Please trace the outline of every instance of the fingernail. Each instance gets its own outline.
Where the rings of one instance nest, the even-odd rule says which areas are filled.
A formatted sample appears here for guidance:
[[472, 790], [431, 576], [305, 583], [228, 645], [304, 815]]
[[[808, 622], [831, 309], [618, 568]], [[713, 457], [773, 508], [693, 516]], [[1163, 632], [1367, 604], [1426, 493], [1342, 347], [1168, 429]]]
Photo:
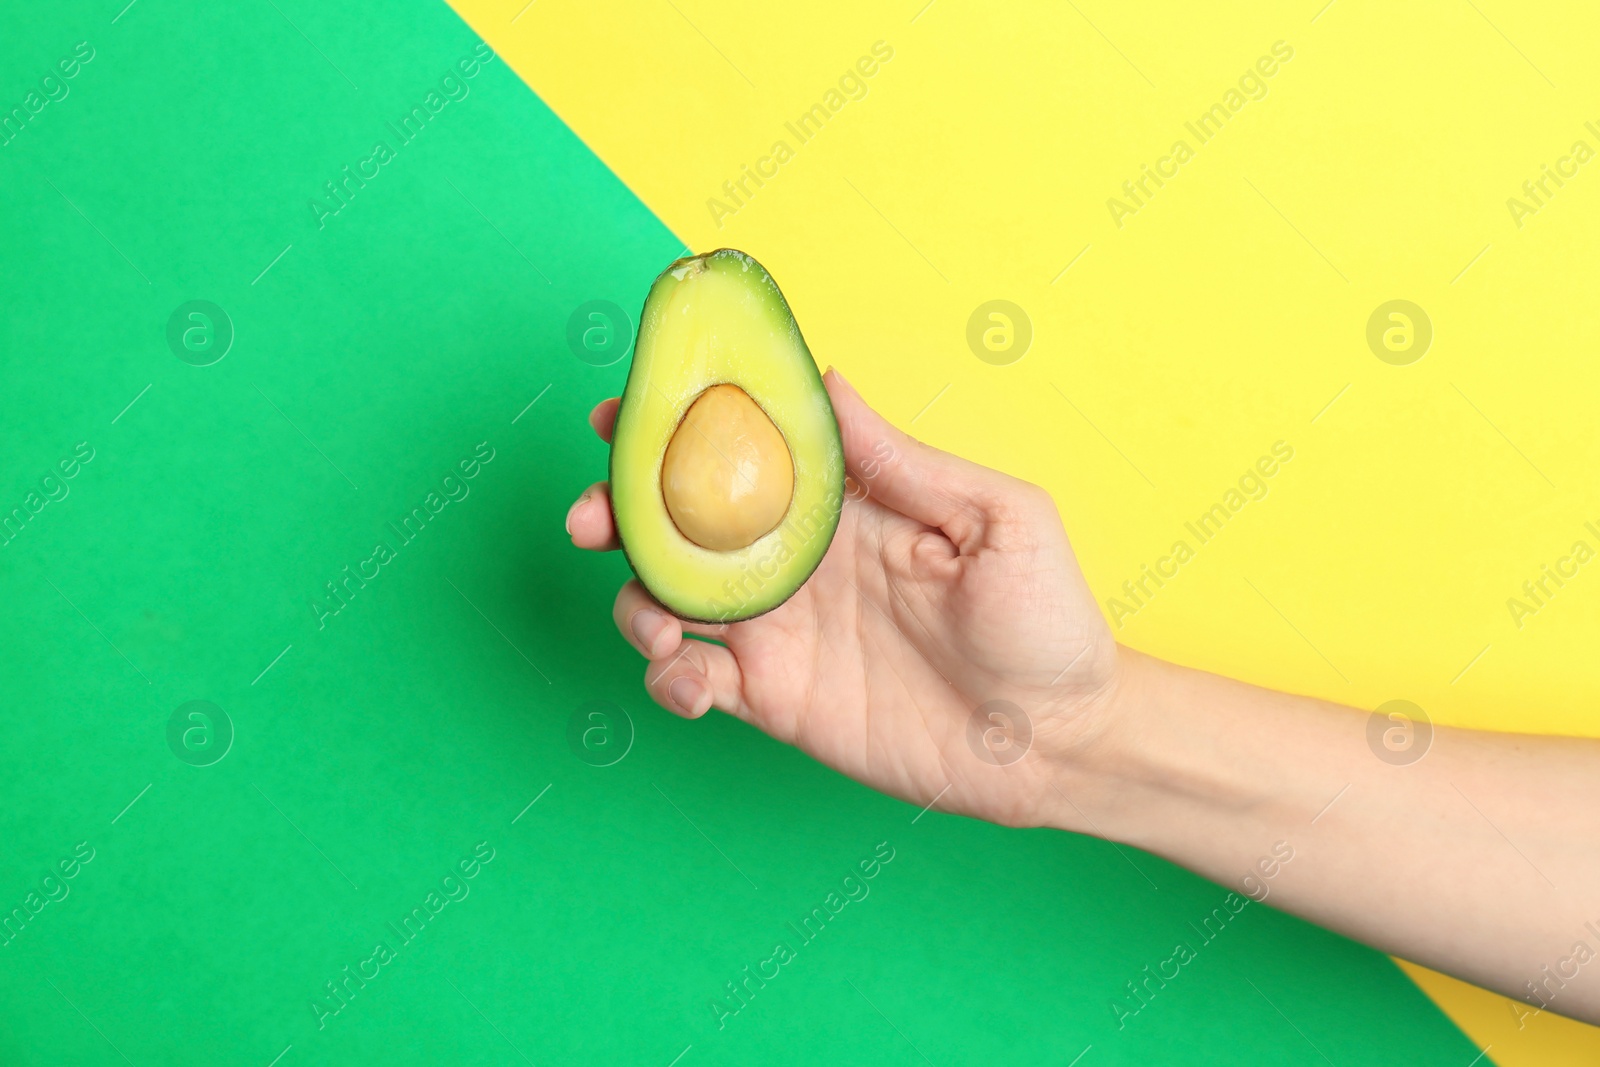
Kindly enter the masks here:
[[660, 636], [667, 625], [667, 621], [660, 613], [650, 609], [642, 609], [634, 614], [630, 621], [630, 627], [640, 645], [647, 655], [651, 655]]
[[836, 366], [828, 368], [842, 384], [853, 393], [859, 394], [855, 388]]
[[570, 538], [572, 534], [572, 520], [574, 515], [578, 509], [588, 502], [590, 498], [590, 493], [587, 489], [569, 509], [565, 521], [565, 529]]
[[671, 700], [686, 714], [693, 716], [699, 715], [706, 709], [699, 706], [701, 701], [707, 698], [707, 688], [697, 679], [687, 674], [674, 680], [669, 686], [668, 694]]

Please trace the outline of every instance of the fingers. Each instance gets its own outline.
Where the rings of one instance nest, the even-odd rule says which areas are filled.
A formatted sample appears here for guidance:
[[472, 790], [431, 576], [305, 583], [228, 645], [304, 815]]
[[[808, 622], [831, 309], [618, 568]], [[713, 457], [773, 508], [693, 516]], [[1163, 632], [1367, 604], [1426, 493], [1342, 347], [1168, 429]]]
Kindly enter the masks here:
[[714, 706], [742, 716], [741, 678], [738, 662], [726, 647], [682, 638], [685, 631], [707, 635], [726, 632], [727, 626], [683, 622], [665, 611], [636, 580], [623, 585], [610, 612], [618, 630], [650, 663], [645, 670], [645, 687], [658, 705], [685, 718], [699, 718]]
[[656, 659], [671, 655], [678, 650], [685, 632], [703, 636], [722, 637], [728, 629], [727, 624], [696, 623], [678, 619], [659, 604], [635, 578], [623, 585], [614, 603], [613, 618], [619, 631], [645, 658]]
[[[608, 483], [598, 482], [588, 488], [570, 508], [566, 518], [566, 530], [576, 547], [598, 551], [611, 551], [620, 547], [615, 531]], [[589, 423], [596, 434], [608, 444], [612, 439], [616, 415], [620, 402], [619, 398], [610, 398], [599, 403], [589, 414]]]
[[698, 718], [715, 706], [743, 718], [740, 669], [732, 652], [722, 646], [695, 640], [685, 640], [672, 656], [651, 662], [646, 669], [645, 684], [653, 699], [664, 708], [687, 718]]
[[566, 529], [576, 547], [595, 551], [611, 551], [619, 547], [614, 524], [608, 485], [604, 482], [597, 482], [584, 491], [569, 510], [566, 520]]
[[609, 444], [612, 439], [617, 411], [620, 405], [620, 398], [610, 398], [599, 403], [591, 412], [589, 416], [589, 423], [601, 440]]
[[620, 591], [614, 605], [613, 617], [618, 629], [629, 643], [650, 661], [646, 674], [646, 685], [653, 698], [668, 710], [694, 719], [714, 705], [736, 714], [742, 706], [739, 668], [733, 654], [721, 646], [685, 639], [685, 631], [710, 636], [726, 632], [727, 626], [683, 622], [664, 610], [636, 580], [630, 580]]
[[614, 603], [613, 618], [618, 630], [633, 647], [648, 659], [656, 659], [675, 653], [683, 640], [682, 622], [662, 609], [634, 578], [623, 585]]
[[[650, 661], [646, 671], [645, 684], [653, 699], [668, 710], [688, 718], [699, 718], [714, 706], [736, 713], [742, 712], [741, 677], [736, 659], [726, 647], [685, 639], [685, 631], [710, 637], [726, 632], [725, 625], [690, 623], [677, 619], [652, 599], [637, 580], [630, 580], [620, 591], [614, 605], [613, 620], [624, 637]], [[599, 482], [587, 489], [569, 511], [565, 527], [577, 547], [608, 551], [618, 547], [607, 483]], [[590, 412], [589, 423], [601, 440], [611, 443], [620, 399], [604, 400]]]
[[824, 378], [840, 427], [847, 469], [868, 496], [883, 505], [945, 533], [964, 552], [997, 524], [1027, 510], [1022, 503], [1032, 501], [1041, 492], [1023, 482], [920, 442], [896, 428], [874, 410], [836, 370], [830, 369]]

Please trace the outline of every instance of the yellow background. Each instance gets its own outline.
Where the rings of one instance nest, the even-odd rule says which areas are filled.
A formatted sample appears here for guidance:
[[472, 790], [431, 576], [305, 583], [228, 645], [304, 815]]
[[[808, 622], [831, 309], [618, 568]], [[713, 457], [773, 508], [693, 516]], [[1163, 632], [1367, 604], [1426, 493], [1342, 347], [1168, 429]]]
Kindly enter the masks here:
[[[1281, 5], [970, 4], [952, 0], [772, 5], [676, 0], [594, 5], [565, 0], [453, 0], [458, 10], [693, 251], [729, 245], [751, 252], [779, 279], [820, 363], [838, 365], [879, 409], [931, 442], [1044, 484], [1055, 494], [1090, 582], [1103, 600], [1152, 562], [1276, 440], [1292, 444], [1296, 458], [1117, 635], [1130, 645], [1193, 665], [1365, 707], [1407, 698], [1443, 724], [1597, 734], [1600, 562], [1589, 566], [1519, 630], [1507, 598], [1600, 522], [1593, 478], [1600, 450], [1590, 419], [1597, 387], [1594, 240], [1600, 233], [1600, 161], [1588, 163], [1519, 228], [1505, 202], [1580, 139], [1600, 148], [1593, 9], [1466, 0], [1387, 5], [1358, 0]], [[1595, 1063], [1600, 1032], [1547, 1014], [1518, 1029], [1508, 1000], [1408, 965], [1407, 970], [1500, 1064]], [[1381, 363], [1365, 344], [1367, 317], [1392, 298], [1417, 302], [1434, 324], [1432, 349], [1409, 367]], [[979, 361], [965, 343], [968, 315], [991, 298], [1018, 303], [1033, 322], [1032, 349], [1012, 366]], [[1207, 145], [1185, 129], [1281, 39], [1295, 54]], [[785, 130], [881, 39], [895, 54], [807, 144]], [[1106, 202], [1182, 137], [1197, 154], [1119, 229]], [[782, 138], [796, 155], [720, 228], [706, 203]]]

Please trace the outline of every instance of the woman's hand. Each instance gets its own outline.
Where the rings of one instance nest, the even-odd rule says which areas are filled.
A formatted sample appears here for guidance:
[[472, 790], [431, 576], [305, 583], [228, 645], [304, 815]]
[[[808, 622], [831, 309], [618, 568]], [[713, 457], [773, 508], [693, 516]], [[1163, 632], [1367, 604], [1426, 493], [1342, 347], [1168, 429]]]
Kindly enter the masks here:
[[[656, 603], [635, 579], [622, 586], [613, 615], [621, 634], [647, 658], [646, 687], [660, 705], [690, 719], [718, 707], [872, 787], [910, 802], [1010, 825], [1077, 824], [1053, 780], [1053, 759], [1091, 747], [1113, 720], [1109, 707], [1121, 684], [1118, 649], [1080, 573], [1052, 499], [1042, 489], [922, 444], [888, 424], [833, 370], [824, 377], [841, 429], [849, 483], [838, 532], [816, 573], [788, 602], [759, 618], [721, 626], [682, 622]], [[574, 503], [566, 523], [575, 545], [595, 551], [618, 548], [607, 484], [597, 482]], [[610, 399], [593, 409], [590, 425], [609, 443], [618, 403]], [[686, 636], [715, 637], [724, 647]]]
[[[616, 598], [615, 619], [623, 635], [649, 658], [646, 686], [661, 705], [692, 718], [718, 706], [872, 787], [909, 801], [1011, 825], [1043, 825], [1105, 835], [1161, 855], [1235, 890], [1227, 899], [1266, 901], [1386, 951], [1456, 974], [1529, 1003], [1518, 1022], [1547, 1009], [1600, 1024], [1600, 963], [1583, 967], [1600, 935], [1594, 905], [1600, 886], [1600, 741], [1433, 728], [1420, 751], [1395, 756], [1375, 745], [1370, 713], [1262, 689], [1118, 649], [1086, 587], [1050, 498], [1040, 489], [920, 444], [883, 421], [835, 372], [825, 378], [842, 430], [851, 487], [836, 537], [816, 574], [790, 601], [764, 616], [722, 627], [679, 623], [630, 581]], [[575, 544], [596, 550], [617, 547], [604, 484], [587, 490], [567, 518]], [[597, 432], [608, 439], [617, 405], [607, 400], [591, 416]], [[724, 641], [726, 647], [684, 638], [685, 630]]]

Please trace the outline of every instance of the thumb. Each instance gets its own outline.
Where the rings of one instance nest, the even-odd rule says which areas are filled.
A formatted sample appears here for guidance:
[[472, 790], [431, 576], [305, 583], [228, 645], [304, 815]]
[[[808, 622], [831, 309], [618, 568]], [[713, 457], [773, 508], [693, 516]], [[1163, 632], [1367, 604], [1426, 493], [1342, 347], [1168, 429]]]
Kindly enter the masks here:
[[1033, 488], [1016, 479], [925, 444], [898, 429], [872, 409], [836, 369], [829, 369], [824, 378], [840, 428], [847, 471], [860, 487], [853, 495], [867, 495], [882, 505], [945, 533], [963, 551], [999, 519], [1019, 512], [1018, 497]]

